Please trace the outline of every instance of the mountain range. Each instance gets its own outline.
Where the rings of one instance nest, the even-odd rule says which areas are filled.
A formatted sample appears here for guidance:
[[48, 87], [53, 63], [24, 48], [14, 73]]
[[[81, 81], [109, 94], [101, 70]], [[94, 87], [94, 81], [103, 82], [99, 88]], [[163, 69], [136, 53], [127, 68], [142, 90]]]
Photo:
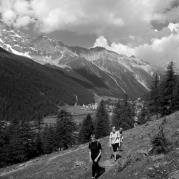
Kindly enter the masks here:
[[74, 79], [66, 74], [62, 71], [37, 63], [25, 57], [16, 55], [6, 51], [0, 47], [0, 110], [0, 119], [12, 120], [13, 119], [25, 118], [29, 120], [32, 120], [38, 117], [56, 113], [58, 105], [71, 104], [72, 106], [75, 102], [75, 97], [78, 96], [78, 104], [86, 104], [94, 102], [93, 94], [87, 88], [85, 82], [78, 80]]
[[26, 57], [44, 66], [47, 66], [52, 69], [58, 70], [62, 72], [66, 75], [71, 78], [77, 83], [81, 85], [92, 94], [96, 94], [100, 96], [108, 96], [121, 97], [125, 94], [127, 94], [131, 97], [138, 97], [143, 95], [150, 90], [151, 81], [153, 75], [157, 69], [144, 61], [133, 56], [132, 57], [128, 57], [106, 49], [101, 47], [89, 48], [89, 49], [81, 47], [71, 47], [64, 44], [63, 42], [52, 39], [47, 36], [43, 34], [34, 39], [27, 34], [9, 27], [1, 23], [0, 40], [0, 47], [12, 53], [17, 55]]

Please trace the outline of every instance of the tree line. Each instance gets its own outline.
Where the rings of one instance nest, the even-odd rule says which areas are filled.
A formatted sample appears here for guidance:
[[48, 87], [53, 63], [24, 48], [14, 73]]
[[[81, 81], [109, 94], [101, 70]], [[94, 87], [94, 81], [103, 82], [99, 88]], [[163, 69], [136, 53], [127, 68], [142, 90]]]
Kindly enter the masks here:
[[[75, 144], [79, 144], [83, 143], [88, 142], [92, 133], [95, 133], [97, 138], [100, 138], [109, 135], [111, 124], [108, 113], [106, 109], [105, 103], [102, 99], [97, 109], [95, 119], [92, 119], [91, 115], [89, 114], [85, 117], [79, 130], [71, 114], [65, 111], [66, 110], [61, 110], [57, 115], [57, 122], [53, 125], [47, 125], [43, 126], [42, 119], [43, 116], [39, 114], [34, 122], [27, 121], [23, 115], [21, 119], [14, 118], [10, 123], [4, 120], [0, 120], [0, 167], [2, 167], [13, 164], [23, 162], [38, 156], [56, 151], [67, 149]], [[126, 129], [133, 127], [131, 108], [126, 98], [123, 102], [119, 101], [116, 106], [113, 116], [112, 121], [112, 125]], [[125, 117], [126, 114], [129, 117]], [[120, 110], [118, 109], [120, 105]], [[79, 133], [76, 132], [79, 131]]]
[[79, 134], [79, 139], [80, 143], [85, 143], [89, 141], [90, 140], [90, 136], [92, 133], [95, 134], [96, 138], [100, 138], [109, 135], [111, 128], [111, 126], [115, 126], [118, 130], [120, 127], [123, 128], [125, 130], [132, 128], [134, 125], [134, 118], [135, 114], [134, 111], [134, 107], [132, 103], [131, 104], [127, 96], [128, 95], [125, 95], [123, 100], [118, 100], [114, 108], [111, 120], [110, 121], [109, 116], [107, 110], [105, 106], [105, 101], [102, 100], [98, 106], [96, 114], [95, 119], [92, 119], [91, 115], [89, 113], [87, 116], [83, 121], [82, 124]]
[[178, 110], [179, 110], [179, 77], [176, 73], [174, 69], [175, 69], [174, 64], [173, 62], [170, 62], [167, 68], [167, 70], [163, 78], [162, 78], [157, 74], [154, 75], [154, 78], [150, 93], [149, 94], [147, 98], [147, 103], [148, 109], [151, 115], [155, 115], [158, 117], [156, 118], [171, 114], [172, 113]]
[[40, 117], [33, 123], [28, 121], [23, 117], [17, 120], [16, 118], [9, 123], [4, 120], [0, 120], [0, 167], [2, 167], [13, 164], [26, 161], [33, 158], [41, 155], [50, 153], [54, 151], [65, 149], [72, 146], [75, 142], [76, 138], [74, 132], [76, 129], [76, 125], [72, 118], [71, 114], [61, 109], [57, 116], [57, 120], [56, 124], [50, 126], [50, 125], [43, 126], [42, 122], [42, 118]]

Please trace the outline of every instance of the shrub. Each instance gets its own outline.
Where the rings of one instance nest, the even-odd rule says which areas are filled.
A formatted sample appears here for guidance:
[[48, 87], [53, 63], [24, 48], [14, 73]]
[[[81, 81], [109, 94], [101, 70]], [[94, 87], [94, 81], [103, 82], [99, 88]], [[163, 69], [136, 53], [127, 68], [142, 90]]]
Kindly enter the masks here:
[[156, 154], [167, 153], [168, 151], [168, 143], [163, 130], [163, 126], [162, 128], [161, 126], [159, 132], [155, 135], [151, 142], [152, 144], [152, 151], [151, 149], [150, 154]]

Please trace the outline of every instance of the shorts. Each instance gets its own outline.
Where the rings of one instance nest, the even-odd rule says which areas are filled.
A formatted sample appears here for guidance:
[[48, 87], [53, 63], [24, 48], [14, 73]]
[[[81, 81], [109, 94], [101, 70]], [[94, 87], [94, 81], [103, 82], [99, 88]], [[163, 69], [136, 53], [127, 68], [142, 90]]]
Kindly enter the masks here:
[[119, 147], [119, 143], [114, 143], [116, 144], [112, 144], [113, 151], [116, 152]]

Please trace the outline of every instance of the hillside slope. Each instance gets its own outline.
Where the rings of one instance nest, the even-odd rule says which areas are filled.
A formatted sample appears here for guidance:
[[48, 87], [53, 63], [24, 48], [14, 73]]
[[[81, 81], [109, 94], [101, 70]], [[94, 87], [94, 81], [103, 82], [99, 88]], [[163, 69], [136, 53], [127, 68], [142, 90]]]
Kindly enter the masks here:
[[10, 53], [1, 48], [0, 49], [0, 105], [5, 106], [4, 112], [0, 113], [1, 117], [8, 120], [13, 118], [18, 117], [23, 115], [30, 120], [32, 119], [35, 112], [41, 110], [42, 114], [45, 115], [44, 113], [52, 113], [56, 112], [57, 105], [66, 103], [70, 104], [74, 104], [74, 98], [76, 95], [78, 96], [79, 104], [86, 104], [91, 103], [94, 101], [92, 93], [85, 87], [85, 83], [79, 80], [77, 81], [71, 77], [65, 74], [62, 70], [58, 69], [54, 69], [47, 66], [42, 65], [31, 60], [27, 58]]
[[[115, 179], [119, 178], [126, 179], [144, 179], [152, 178], [152, 174], [154, 175], [153, 178], [158, 179], [164, 179], [176, 174], [179, 169], [179, 152], [177, 147], [179, 147], [179, 119], [179, 112], [171, 115], [166, 118], [166, 122], [164, 127], [164, 131], [167, 139], [172, 140], [176, 144], [173, 151], [166, 155], [152, 156], [147, 156], [148, 152], [151, 148], [151, 139], [154, 135], [158, 133], [160, 124], [163, 122], [164, 118], [160, 119], [156, 121], [151, 121], [142, 126], [138, 126], [130, 130], [124, 132], [124, 140], [123, 151], [121, 152], [121, 156], [116, 163], [110, 160], [111, 152], [108, 145], [108, 138], [104, 138], [100, 140], [102, 144], [103, 151], [102, 153], [101, 166], [105, 167], [105, 173], [99, 178], [104, 179]], [[89, 158], [87, 145], [80, 145], [82, 146], [65, 151], [55, 153], [38, 158], [23, 164], [11, 166], [0, 170], [0, 178], [5, 179], [15, 178], [22, 179], [50, 179], [54, 178], [67, 179], [91, 179], [91, 165], [89, 162]], [[163, 172], [163, 168], [164, 166], [164, 175], [161, 171]]]
[[[100, 69], [104, 71], [118, 87], [121, 91], [126, 93], [130, 96], [139, 96], [149, 90], [151, 82], [152, 76], [155, 72], [155, 69], [149, 64], [135, 57], [128, 57], [124, 55], [118, 54], [114, 52], [104, 49], [106, 48], [97, 47], [89, 49], [85, 49], [77, 47], [70, 48], [79, 55], [79, 56], [84, 58], [91, 62], [95, 65]], [[131, 91], [132, 88], [132, 93]]]

